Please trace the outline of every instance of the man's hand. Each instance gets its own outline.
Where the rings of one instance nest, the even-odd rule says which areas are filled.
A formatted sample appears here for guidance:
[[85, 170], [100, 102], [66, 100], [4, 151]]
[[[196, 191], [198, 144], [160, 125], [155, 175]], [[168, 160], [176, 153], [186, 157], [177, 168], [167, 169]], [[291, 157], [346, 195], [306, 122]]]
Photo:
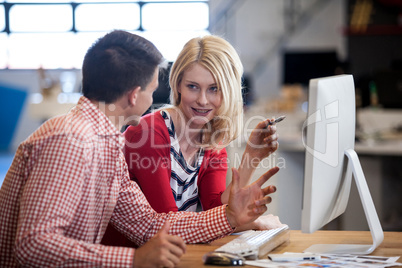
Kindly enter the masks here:
[[134, 256], [134, 263], [133, 267], [137, 268], [148, 267], [173, 267], [177, 266], [180, 260], [181, 256], [185, 253], [186, 247], [184, 242], [182, 238], [178, 236], [173, 236], [168, 234], [170, 224], [167, 220], [164, 225], [158, 233], [146, 243], [141, 247], [136, 250]]
[[271, 197], [268, 195], [276, 191], [276, 187], [272, 185], [262, 188], [261, 187], [267, 180], [279, 171], [279, 167], [274, 167], [261, 176], [259, 179], [250, 185], [244, 187], [240, 187], [239, 182], [240, 179], [238, 171], [234, 168], [232, 168], [232, 182], [228, 205], [226, 208], [226, 212], [229, 222], [232, 227], [238, 227], [242, 225], [248, 224], [254, 221], [266, 211], [267, 209], [266, 205], [271, 202]]

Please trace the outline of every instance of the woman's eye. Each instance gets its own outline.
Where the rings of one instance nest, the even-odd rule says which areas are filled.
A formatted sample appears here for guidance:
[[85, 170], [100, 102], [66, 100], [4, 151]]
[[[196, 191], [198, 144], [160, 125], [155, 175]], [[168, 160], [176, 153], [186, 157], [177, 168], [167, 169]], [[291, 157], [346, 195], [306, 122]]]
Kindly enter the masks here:
[[193, 84], [189, 84], [186, 86], [190, 89], [196, 89], [197, 87], [197, 86]]
[[210, 91], [215, 92], [219, 91], [218, 90], [218, 88], [216, 87], [212, 87], [211, 86]]

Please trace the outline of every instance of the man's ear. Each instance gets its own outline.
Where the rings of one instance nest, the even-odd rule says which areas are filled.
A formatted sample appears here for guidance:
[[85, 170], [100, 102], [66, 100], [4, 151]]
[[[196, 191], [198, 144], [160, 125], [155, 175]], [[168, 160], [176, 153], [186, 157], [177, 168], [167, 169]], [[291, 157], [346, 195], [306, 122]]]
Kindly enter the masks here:
[[138, 100], [138, 95], [141, 89], [141, 87], [139, 86], [137, 87], [132, 90], [128, 92], [128, 98], [129, 104], [134, 106], [135, 105], [137, 100]]

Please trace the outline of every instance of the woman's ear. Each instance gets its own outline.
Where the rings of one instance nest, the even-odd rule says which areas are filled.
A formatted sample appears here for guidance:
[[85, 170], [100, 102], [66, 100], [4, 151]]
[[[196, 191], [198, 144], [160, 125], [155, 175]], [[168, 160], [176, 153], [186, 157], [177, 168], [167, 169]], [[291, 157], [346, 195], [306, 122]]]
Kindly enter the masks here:
[[132, 90], [128, 92], [128, 99], [129, 105], [135, 106], [136, 104], [137, 99], [138, 101], [138, 95], [141, 89], [141, 87], [139, 86], [137, 87]]

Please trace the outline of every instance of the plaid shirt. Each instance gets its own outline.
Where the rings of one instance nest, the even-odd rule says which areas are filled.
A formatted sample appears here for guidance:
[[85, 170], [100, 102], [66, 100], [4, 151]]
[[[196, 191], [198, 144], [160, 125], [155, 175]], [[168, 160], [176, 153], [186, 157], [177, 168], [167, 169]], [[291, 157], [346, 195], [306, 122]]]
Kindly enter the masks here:
[[164, 214], [157, 214], [150, 206], [137, 184], [130, 180], [122, 149], [124, 138], [107, 117], [85, 97], [81, 97], [77, 106], [67, 114], [47, 121], [25, 141], [20, 145], [0, 191], [0, 267], [17, 267], [21, 266], [40, 267], [56, 266], [61, 267], [131, 267], [135, 248], [110, 247], [99, 244], [110, 220], [119, 230], [140, 246], [156, 234], [166, 220], [171, 222], [170, 234], [180, 235], [187, 243], [208, 242], [221, 237], [233, 231], [227, 220], [224, 206], [200, 213], [185, 212]]

